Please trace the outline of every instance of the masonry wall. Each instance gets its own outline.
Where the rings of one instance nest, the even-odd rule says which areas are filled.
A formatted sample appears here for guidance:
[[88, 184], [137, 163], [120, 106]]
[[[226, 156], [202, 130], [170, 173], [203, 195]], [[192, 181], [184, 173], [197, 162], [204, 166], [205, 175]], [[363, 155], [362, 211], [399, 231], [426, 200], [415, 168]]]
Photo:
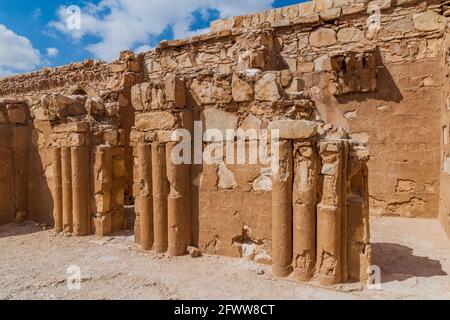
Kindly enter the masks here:
[[[187, 40], [179, 40], [160, 44], [160, 48], [171, 47], [160, 61], [153, 62], [150, 54], [146, 55], [145, 62], [150, 78], [156, 77], [162, 72], [176, 68], [183, 70], [201, 69], [210, 64], [217, 64], [219, 74], [230, 72], [230, 59], [251, 59], [255, 68], [289, 69], [293, 76], [292, 89], [311, 92], [312, 98], [325, 121], [349, 129], [353, 137], [369, 143], [372, 153], [369, 169], [371, 173], [370, 188], [371, 213], [377, 215], [436, 218], [438, 214], [439, 199], [440, 135], [440, 120], [436, 115], [440, 110], [444, 78], [442, 66], [442, 49], [443, 33], [447, 22], [443, 14], [448, 8], [439, 1], [420, 2], [410, 1], [374, 1], [369, 3], [364, 1], [317, 1], [245, 16], [212, 22], [212, 34]], [[365, 80], [351, 75], [352, 70], [342, 70], [342, 66], [333, 65], [333, 57], [343, 52], [361, 51], [375, 49], [377, 84], [357, 83]], [[233, 42], [234, 38], [249, 29], [266, 25], [272, 27], [272, 40], [267, 39], [265, 48], [258, 48], [249, 41], [245, 50]], [[371, 13], [380, 11], [379, 28], [372, 29], [371, 24], [378, 22]], [[220, 46], [208, 47], [208, 36], [211, 43], [215, 37], [221, 38]], [[265, 51], [273, 50], [274, 56], [261, 57]], [[188, 43], [196, 48], [188, 50], [181, 49]], [[346, 81], [350, 82], [342, 87], [335, 83]], [[202, 44], [194, 45], [202, 38]]]
[[28, 163], [28, 151], [30, 147], [30, 142], [31, 132], [28, 119], [26, 106], [22, 103], [18, 103], [13, 101], [0, 101], [0, 182], [1, 186], [0, 191], [0, 224], [7, 223], [16, 219], [24, 219], [28, 208], [28, 176], [29, 172]]
[[[131, 168], [132, 160], [132, 153], [129, 144], [129, 135], [134, 118], [134, 114], [131, 110], [130, 90], [138, 77], [139, 65], [135, 55], [125, 51], [118, 61], [112, 64], [108, 64], [96, 61], [87, 61], [53, 69], [48, 69], [33, 73], [0, 80], [0, 93], [1, 101], [10, 101], [21, 104], [27, 109], [26, 121], [28, 125], [30, 141], [26, 155], [26, 161], [28, 173], [20, 176], [27, 179], [27, 209], [23, 213], [27, 219], [33, 219], [49, 225], [54, 225], [54, 203], [53, 194], [54, 178], [53, 174], [55, 135], [58, 125], [73, 121], [82, 121], [85, 116], [89, 119], [100, 118], [105, 124], [105, 129], [100, 128], [100, 132], [107, 131], [109, 119], [114, 119], [115, 125], [120, 128], [113, 134], [107, 135], [106, 141], [117, 144], [118, 139], [122, 139], [124, 160]], [[125, 168], [125, 191], [122, 196], [127, 204], [132, 204], [132, 169]], [[14, 220], [16, 212], [12, 212], [2, 222], [10, 222]], [[10, 192], [6, 186], [3, 190], [5, 199]], [[2, 161], [9, 161], [7, 157], [2, 157]], [[2, 201], [2, 205], [9, 205], [7, 201]], [[99, 137], [90, 137], [93, 142]], [[95, 202], [88, 207], [96, 207]], [[12, 133], [9, 133], [11, 143]], [[9, 179], [5, 172], [5, 179]], [[3, 184], [7, 186], [12, 184]], [[6, 210], [2, 212], [11, 212]]]
[[[448, 120], [443, 105], [446, 82], [443, 44], [449, 8], [443, 1], [385, 0], [376, 1], [320, 0], [279, 9], [213, 22], [210, 33], [182, 40], [164, 41], [153, 51], [136, 56], [130, 52], [123, 52], [118, 60], [109, 64], [91, 61], [0, 80], [2, 149], [5, 153], [0, 171], [2, 208], [0, 223], [29, 218], [55, 225], [56, 229], [81, 235], [94, 232], [103, 236], [126, 226], [122, 208], [136, 199], [135, 239], [145, 248], [177, 255], [185, 253], [188, 245], [195, 245], [207, 253], [244, 257], [273, 265], [281, 276], [296, 268], [301, 280], [322, 275], [323, 284], [365, 279], [370, 259], [369, 204], [372, 214], [412, 217], [437, 217], [441, 194], [441, 219], [447, 227], [446, 124]], [[283, 130], [283, 166], [286, 176], [271, 176], [264, 164], [245, 165], [225, 163], [223, 155], [210, 164], [177, 166], [167, 160], [175, 142], [171, 136], [174, 129], [184, 129], [195, 134], [194, 121], [201, 121], [200, 144], [203, 148], [214, 146], [214, 141], [201, 135], [207, 130], [267, 129], [274, 125]], [[23, 119], [13, 120], [19, 108], [27, 109]], [[373, 156], [366, 167], [368, 144]], [[247, 147], [257, 139], [244, 138]], [[78, 206], [77, 198], [86, 200], [86, 205]], [[238, 141], [233, 137], [232, 151], [236, 149]]]
[[[354, 137], [368, 142], [372, 153], [369, 169], [371, 173], [370, 187], [372, 215], [395, 215], [409, 217], [434, 217], [438, 216], [440, 147], [440, 138], [438, 132], [439, 120], [436, 116], [439, 111], [442, 99], [443, 72], [442, 49], [443, 33], [446, 23], [439, 6], [423, 2], [419, 5], [396, 7], [389, 1], [380, 1], [381, 14], [380, 29], [372, 32], [368, 27], [370, 5], [362, 7], [354, 6], [354, 13], [359, 12], [358, 17], [350, 15], [342, 17], [338, 20], [324, 21], [310, 30], [303, 31], [301, 27], [281, 27], [276, 30], [281, 47], [281, 54], [290, 68], [302, 78], [304, 90], [311, 90], [319, 111], [326, 121], [350, 130]], [[336, 93], [329, 83], [333, 76], [329, 56], [338, 51], [360, 50], [375, 47], [378, 78], [376, 90], [345, 90]]]
[[447, 32], [445, 39], [444, 47], [445, 63], [445, 71], [446, 79], [444, 87], [444, 97], [441, 110], [442, 114], [441, 131], [441, 159], [440, 170], [441, 174], [440, 177], [441, 181], [440, 198], [440, 213], [439, 217], [444, 229], [450, 237], [450, 130], [450, 86], [449, 82], [450, 72], [450, 36]]
[[[306, 119], [310, 121], [327, 122], [317, 110], [313, 97], [314, 90], [305, 86], [303, 77], [308, 75], [290, 69], [283, 56], [282, 31], [294, 37], [297, 31], [283, 29], [264, 23], [249, 30], [238, 29], [223, 30], [189, 39], [164, 42], [154, 51], [140, 56], [145, 69], [144, 83], [133, 88], [132, 101], [137, 113], [135, 130], [132, 139], [136, 147], [135, 156], [135, 195], [138, 200], [136, 228], [137, 239], [145, 246], [156, 237], [155, 225], [148, 224], [148, 215], [150, 198], [148, 188], [149, 172], [139, 170], [143, 163], [140, 159], [149, 157], [149, 151], [142, 151], [140, 144], [149, 144], [170, 142], [167, 138], [173, 128], [182, 123], [186, 113], [192, 113], [190, 118], [202, 121], [203, 129], [235, 130], [239, 128], [260, 130], [269, 126], [273, 121], [289, 119], [294, 120]], [[217, 159], [216, 163], [191, 167], [189, 185], [191, 195], [190, 210], [186, 209], [185, 215], [192, 213], [192, 243], [199, 246], [200, 250], [208, 253], [244, 257], [261, 262], [274, 262], [278, 255], [275, 249], [284, 246], [289, 249], [288, 243], [278, 243], [273, 233], [277, 226], [274, 216], [274, 197], [278, 196], [272, 176], [261, 169], [261, 165], [233, 165], [225, 163], [223, 159]], [[339, 203], [344, 206], [349, 205], [348, 220], [339, 222], [339, 228], [345, 228], [333, 243], [346, 249], [331, 253], [320, 244], [319, 237], [312, 236], [313, 242], [317, 244], [317, 256], [314, 248], [314, 261], [309, 261], [306, 251], [294, 255], [293, 266], [305, 261], [318, 263], [316, 273], [324, 272], [336, 256], [346, 253], [349, 257], [342, 259], [349, 269], [342, 273], [354, 280], [364, 279], [370, 258], [367, 186], [367, 171], [355, 167], [355, 179], [348, 178], [350, 188]], [[355, 88], [345, 80], [339, 84], [339, 66], [330, 71], [331, 81], [339, 91], [347, 86], [352, 90], [375, 90], [377, 85], [375, 50], [370, 47], [346, 53], [337, 52], [328, 58], [336, 63], [341, 59], [347, 59], [352, 63], [365, 62], [351, 74], [362, 82], [359, 88]], [[186, 93], [184, 103], [179, 105], [166, 98], [168, 84], [160, 81], [168, 77], [178, 79]], [[309, 199], [315, 215], [311, 217], [322, 227], [328, 225], [325, 221], [330, 212], [322, 212], [323, 218], [316, 217], [316, 207], [320, 201], [318, 196], [317, 200]], [[169, 224], [169, 235], [174, 229], [182, 234], [177, 225]], [[309, 36], [311, 29], [303, 27], [300, 31]], [[349, 139], [336, 132], [335, 139]], [[209, 147], [208, 140], [203, 140], [203, 147]], [[302, 200], [298, 199], [297, 205], [303, 205]], [[333, 126], [328, 124], [327, 128], [333, 131]], [[341, 271], [330, 271], [339, 275]], [[326, 180], [326, 173], [320, 176]], [[339, 213], [338, 217], [348, 217]], [[154, 228], [155, 233], [147, 233]], [[327, 239], [333, 239], [331, 233]], [[296, 205], [290, 200], [290, 205]]]

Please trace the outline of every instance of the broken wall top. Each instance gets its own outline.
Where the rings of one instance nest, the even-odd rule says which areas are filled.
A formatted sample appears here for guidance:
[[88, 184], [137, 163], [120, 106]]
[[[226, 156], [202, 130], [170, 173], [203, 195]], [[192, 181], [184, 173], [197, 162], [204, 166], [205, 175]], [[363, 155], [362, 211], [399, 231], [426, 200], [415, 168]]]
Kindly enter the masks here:
[[77, 95], [98, 96], [104, 98], [116, 91], [119, 91], [128, 83], [134, 82], [129, 76], [140, 71], [136, 56], [132, 52], [124, 51], [118, 60], [113, 63], [107, 63], [100, 61], [88, 60], [54, 68], [46, 68], [31, 73], [15, 75], [3, 78], [0, 78], [0, 98], [19, 98], [23, 100], [33, 98], [40, 94], [45, 94], [51, 92], [56, 92], [67, 95]]
[[[144, 70], [149, 75], [157, 77], [161, 73], [173, 69], [186, 70], [194, 68], [197, 64], [206, 65], [216, 62], [205, 52], [199, 58], [194, 54], [210, 43], [220, 43], [225, 46], [244, 34], [249, 40], [251, 30], [264, 28], [287, 34], [291, 32], [309, 33], [322, 26], [333, 29], [344, 28], [340, 35], [316, 33], [310, 41], [318, 40], [313, 49], [318, 55], [335, 51], [361, 50], [370, 44], [403, 38], [413, 38], [431, 34], [441, 37], [446, 24], [444, 17], [450, 14], [448, 7], [450, 1], [434, 0], [419, 2], [415, 0], [378, 0], [374, 1], [360, 0], [318, 0], [252, 14], [214, 21], [211, 24], [211, 32], [186, 39], [162, 41], [156, 49], [140, 55], [144, 60]], [[91, 96], [101, 96], [103, 90], [117, 88], [127, 80], [122, 74], [141, 72], [142, 68], [132, 53], [124, 52], [118, 61], [107, 63], [89, 60], [56, 68], [48, 68], [35, 72], [0, 79], [0, 97], [25, 97], [32, 93], [62, 89], [64, 94], [75, 94], [77, 90], [84, 90]], [[366, 30], [367, 18], [375, 12], [375, 6], [379, 6], [382, 16], [380, 23], [385, 24], [384, 16], [392, 16], [394, 21], [410, 10], [413, 14], [410, 27], [408, 22], [386, 28], [385, 32], [363, 35], [354, 28]], [[185, 60], [185, 64], [174, 63], [168, 58], [157, 66], [148, 61], [158, 56], [164, 57], [166, 52], [174, 50], [189, 56], [192, 62]], [[296, 49], [309, 49], [300, 39]], [[285, 46], [289, 44], [275, 42], [274, 45]]]
[[[419, 1], [417, 0], [376, 0], [372, 1], [366, 0], [317, 0], [300, 3], [293, 5], [247, 15], [232, 17], [211, 22], [211, 32], [218, 32], [226, 30], [247, 29], [255, 28], [266, 22], [270, 23], [272, 27], [285, 27], [299, 24], [307, 25], [321, 21], [325, 22], [340, 19], [344, 19], [350, 16], [372, 14], [382, 11], [386, 12], [397, 7], [416, 5]], [[430, 5], [434, 5], [439, 6], [448, 4], [448, 1], [440, 0], [432, 0], [426, 2]], [[443, 11], [449, 11], [446, 7]]]

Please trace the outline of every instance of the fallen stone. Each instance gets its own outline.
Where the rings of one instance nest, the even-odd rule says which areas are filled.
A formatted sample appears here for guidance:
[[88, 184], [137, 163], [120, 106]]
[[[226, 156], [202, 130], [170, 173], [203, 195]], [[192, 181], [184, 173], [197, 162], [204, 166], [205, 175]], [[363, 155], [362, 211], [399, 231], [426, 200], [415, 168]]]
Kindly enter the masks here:
[[201, 253], [199, 249], [195, 247], [190, 246], [186, 248], [188, 249], [187, 250], [189, 254], [192, 258], [196, 258], [201, 257], [202, 254]]

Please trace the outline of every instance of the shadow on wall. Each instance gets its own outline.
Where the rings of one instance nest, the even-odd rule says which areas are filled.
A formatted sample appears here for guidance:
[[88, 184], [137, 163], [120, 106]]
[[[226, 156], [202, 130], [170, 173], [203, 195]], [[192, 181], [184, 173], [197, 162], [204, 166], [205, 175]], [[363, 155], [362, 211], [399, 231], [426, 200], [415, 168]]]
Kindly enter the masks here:
[[413, 249], [398, 244], [390, 243], [372, 243], [372, 264], [380, 267], [382, 272], [381, 279], [383, 283], [388, 283], [394, 281], [402, 281], [416, 277], [423, 277], [446, 276], [447, 274], [443, 269], [440, 261], [431, 259], [427, 257], [421, 257], [413, 255]]
[[378, 46], [375, 51], [376, 62], [378, 71], [377, 88], [375, 92], [347, 94], [341, 96], [337, 96], [336, 98], [340, 104], [344, 104], [348, 103], [352, 101], [356, 101], [360, 102], [369, 100], [373, 99], [386, 101], [400, 103], [404, 98], [389, 70], [384, 63]]

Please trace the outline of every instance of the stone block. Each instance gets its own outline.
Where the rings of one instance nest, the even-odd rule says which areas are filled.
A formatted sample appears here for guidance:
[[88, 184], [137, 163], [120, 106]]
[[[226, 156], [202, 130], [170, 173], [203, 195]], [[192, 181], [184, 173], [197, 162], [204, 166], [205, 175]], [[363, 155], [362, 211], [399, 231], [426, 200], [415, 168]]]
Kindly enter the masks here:
[[315, 136], [318, 132], [318, 127], [317, 123], [305, 120], [276, 120], [278, 121], [273, 121], [269, 123], [268, 130], [279, 130], [279, 137], [282, 139], [307, 139]]
[[320, 28], [320, 29], [313, 31], [310, 35], [309, 42], [311, 46], [317, 47], [321, 47], [330, 46], [336, 43], [337, 41], [336, 33], [333, 29], [329, 28]]
[[427, 9], [427, 11], [413, 15], [413, 21], [415, 30], [423, 31], [427, 32], [434, 31], [444, 30], [446, 25], [446, 19], [442, 16], [435, 12]]
[[242, 80], [235, 74], [234, 73], [232, 80], [232, 92], [233, 100], [237, 102], [245, 102], [250, 101], [254, 99], [254, 90], [253, 86], [246, 82], [247, 81]]
[[136, 115], [136, 128], [141, 131], [164, 130], [169, 130], [173, 129], [176, 123], [176, 119], [170, 112], [154, 111], [156, 112], [151, 112], [139, 114]]
[[13, 109], [9, 109], [8, 112], [9, 121], [12, 123], [19, 124], [25, 124], [26, 122], [26, 114], [24, 109], [15, 108]]
[[167, 74], [165, 80], [165, 88], [166, 100], [169, 101], [174, 102], [174, 106], [177, 108], [181, 108], [185, 106], [186, 102], [185, 85], [184, 81], [172, 74]]
[[279, 86], [277, 82], [277, 76], [272, 73], [266, 73], [261, 79], [256, 82], [255, 89], [255, 96], [256, 100], [261, 101], [270, 101], [274, 102], [280, 100], [281, 98], [280, 90]]

